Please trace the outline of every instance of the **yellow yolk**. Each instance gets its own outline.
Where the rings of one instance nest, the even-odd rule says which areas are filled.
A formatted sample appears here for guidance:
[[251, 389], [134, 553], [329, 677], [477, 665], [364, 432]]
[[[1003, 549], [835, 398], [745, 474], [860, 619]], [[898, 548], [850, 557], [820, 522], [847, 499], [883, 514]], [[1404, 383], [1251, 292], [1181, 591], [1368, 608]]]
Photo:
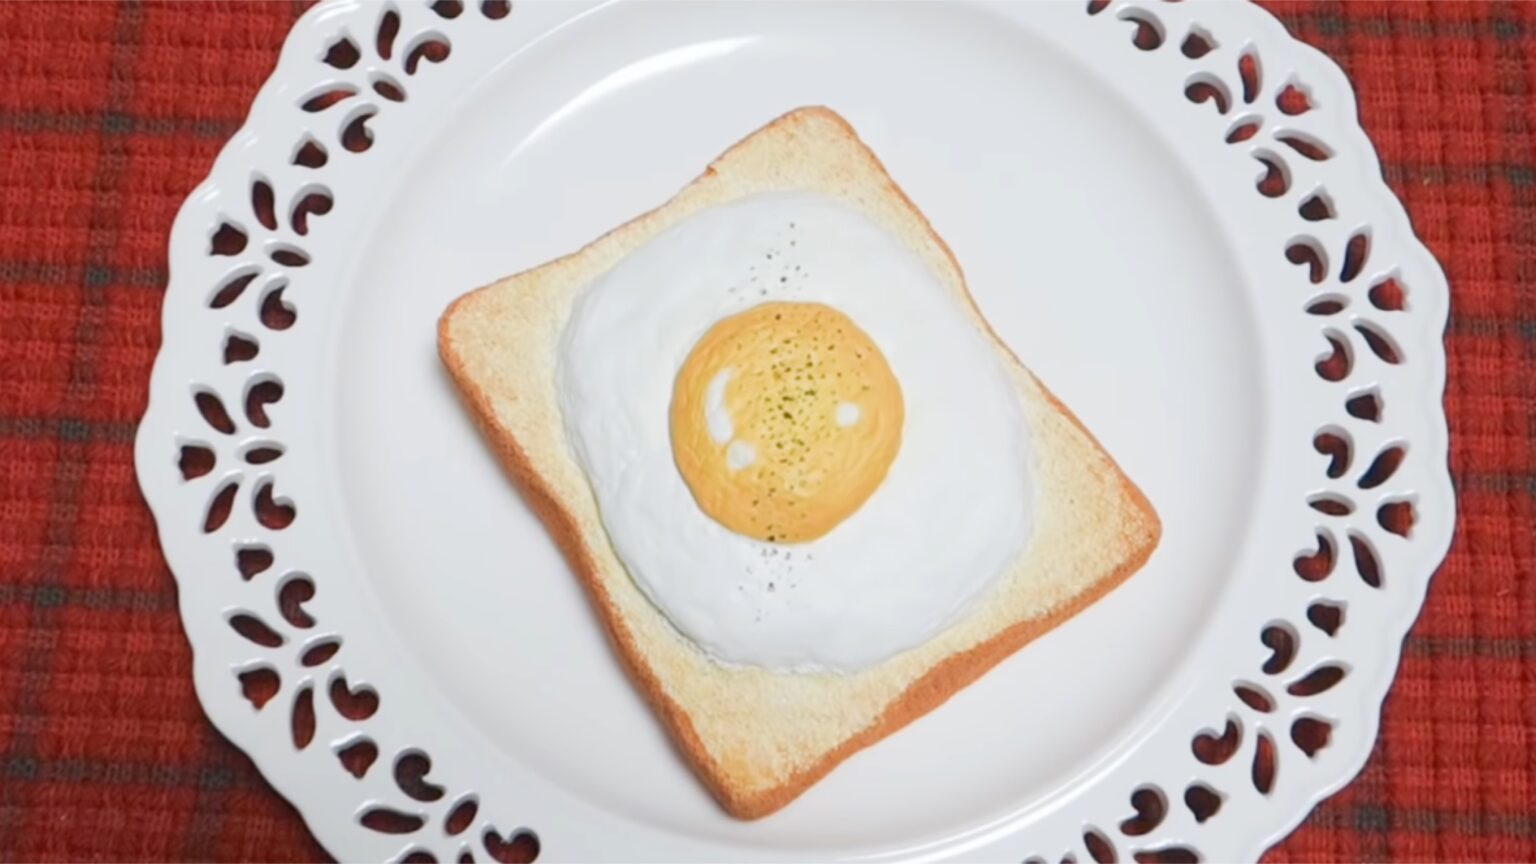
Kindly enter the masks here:
[[768, 542], [795, 543], [818, 539], [856, 511], [881, 483], [899, 447], [903, 422], [902, 393], [884, 357], [867, 335], [844, 314], [821, 303], [772, 302], [718, 321], [693, 348], [676, 377], [670, 412], [670, 432], [675, 461], [696, 502], [705, 513], [733, 532]]

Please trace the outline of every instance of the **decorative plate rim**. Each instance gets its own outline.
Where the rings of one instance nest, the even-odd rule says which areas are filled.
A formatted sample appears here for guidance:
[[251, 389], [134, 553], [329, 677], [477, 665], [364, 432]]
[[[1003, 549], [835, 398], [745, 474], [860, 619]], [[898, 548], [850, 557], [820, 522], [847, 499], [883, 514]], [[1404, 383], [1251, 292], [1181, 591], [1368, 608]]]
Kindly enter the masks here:
[[[321, 844], [343, 859], [435, 856], [437, 860], [517, 858], [663, 858], [782, 857], [788, 853], [696, 840], [617, 818], [532, 775], [517, 782], [477, 776], [470, 743], [444, 742], [463, 725], [444, 707], [381, 705], [400, 653], [368, 630], [369, 613], [338, 602], [323, 537], [334, 518], [324, 489], [305, 496], [305, 467], [324, 454], [295, 423], [325, 388], [296, 388], [286, 371], [326, 350], [304, 334], [325, 332], [326, 306], [303, 289], [343, 264], [315, 253], [347, 239], [330, 229], [344, 205], [369, 194], [367, 165], [399, 164], [416, 146], [403, 124], [411, 112], [451, 110], [463, 87], [588, 11], [587, 6], [483, 3], [326, 0], [297, 21], [244, 123], [179, 212], [171, 234], [162, 341], [135, 446], [136, 471], [177, 584], [198, 695], [210, 719], [299, 811]], [[1114, 857], [1172, 861], [1255, 858], [1364, 767], [1405, 638], [1455, 529], [1443, 400], [1449, 285], [1384, 179], [1343, 71], [1322, 53], [1292, 38], [1271, 14], [1253, 5], [1092, 0], [1008, 9], [1006, 15], [1046, 18], [1058, 43], [1076, 52], [1124, 52], [1146, 72], [1126, 93], [1178, 86], [1143, 110], [1158, 133], [1213, 154], [1195, 181], [1217, 210], [1241, 213], [1252, 239], [1223, 226], [1232, 249], [1284, 258], [1284, 268], [1265, 263], [1255, 281], [1292, 280], [1295, 319], [1275, 320], [1264, 353], [1303, 378], [1282, 402], [1311, 436], [1317, 473], [1273, 511], [1296, 552], [1266, 568], [1265, 598], [1288, 609], [1248, 609], [1243, 625], [1213, 626], [1195, 640], [1202, 646], [1248, 627], [1222, 663], [1115, 767], [1076, 784], [1072, 807], [1021, 826], [993, 825], [932, 854], [1100, 861], [1107, 845]], [[1297, 354], [1302, 337], [1322, 354]]]

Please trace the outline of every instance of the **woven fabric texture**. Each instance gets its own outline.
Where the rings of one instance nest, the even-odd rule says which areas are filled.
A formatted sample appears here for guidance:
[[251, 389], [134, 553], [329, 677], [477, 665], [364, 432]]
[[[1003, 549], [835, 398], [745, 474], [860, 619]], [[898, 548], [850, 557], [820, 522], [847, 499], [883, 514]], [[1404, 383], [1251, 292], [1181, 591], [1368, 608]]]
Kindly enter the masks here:
[[[194, 696], [174, 587], [132, 472], [132, 439], [157, 346], [168, 231], [178, 207], [238, 126], [303, 4], [123, 4], [0, 3], [0, 860], [165, 860], [306, 861], [326, 859], [294, 811], [267, 786], [245, 756], [211, 729]], [[1406, 647], [1374, 754], [1361, 776], [1268, 855], [1272, 861], [1536, 861], [1536, 315], [1536, 4], [1275, 2], [1269, 5], [1297, 35], [1329, 53], [1349, 72], [1388, 179], [1451, 278], [1454, 309], [1447, 337], [1452, 464], [1459, 496], [1458, 536]]]

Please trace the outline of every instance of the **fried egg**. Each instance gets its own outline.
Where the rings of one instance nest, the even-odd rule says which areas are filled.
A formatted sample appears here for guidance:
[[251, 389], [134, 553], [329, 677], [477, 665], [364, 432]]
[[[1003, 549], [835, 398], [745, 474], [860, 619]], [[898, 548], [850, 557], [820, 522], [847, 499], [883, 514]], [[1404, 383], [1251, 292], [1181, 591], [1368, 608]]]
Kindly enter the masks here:
[[900, 388], [881, 352], [849, 317], [822, 302], [766, 302], [717, 322], [693, 348], [676, 377], [670, 411], [671, 447], [679, 470], [702, 510], [730, 530], [769, 543], [797, 544], [820, 538], [853, 513], [876, 490], [898, 450], [903, 416]]
[[909, 248], [863, 215], [819, 195], [775, 191], [697, 211], [638, 247], [583, 291], [563, 332], [557, 371], [562, 415], [576, 460], [585, 473], [613, 549], [635, 582], [674, 627], [717, 661], [782, 670], [857, 671], [921, 644], [960, 618], [1021, 552], [1030, 534], [1035, 497], [1028, 430], [1003, 360], [956, 299]]

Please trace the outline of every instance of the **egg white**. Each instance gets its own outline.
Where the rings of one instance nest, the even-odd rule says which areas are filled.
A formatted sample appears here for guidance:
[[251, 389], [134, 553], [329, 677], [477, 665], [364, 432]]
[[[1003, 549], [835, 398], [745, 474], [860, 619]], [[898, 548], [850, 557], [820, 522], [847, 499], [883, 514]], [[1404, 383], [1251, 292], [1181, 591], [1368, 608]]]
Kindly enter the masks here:
[[[676, 628], [719, 661], [778, 669], [852, 671], [865, 668], [931, 639], [977, 601], [1019, 554], [1031, 533], [1034, 497], [1028, 429], [1000, 356], [946, 290], [907, 247], [862, 215], [826, 198], [805, 193], [767, 193], [697, 212], [658, 235], [584, 290], [563, 333], [558, 369], [561, 409], [573, 451], [586, 473], [612, 546], [638, 586]], [[901, 446], [883, 482], [856, 512], [818, 540], [792, 545], [761, 542], [730, 531], [701, 511], [675, 465], [667, 420], [674, 379], [693, 345], [716, 321], [766, 301], [821, 302], [842, 311], [872, 338], [897, 378], [906, 407]]]

